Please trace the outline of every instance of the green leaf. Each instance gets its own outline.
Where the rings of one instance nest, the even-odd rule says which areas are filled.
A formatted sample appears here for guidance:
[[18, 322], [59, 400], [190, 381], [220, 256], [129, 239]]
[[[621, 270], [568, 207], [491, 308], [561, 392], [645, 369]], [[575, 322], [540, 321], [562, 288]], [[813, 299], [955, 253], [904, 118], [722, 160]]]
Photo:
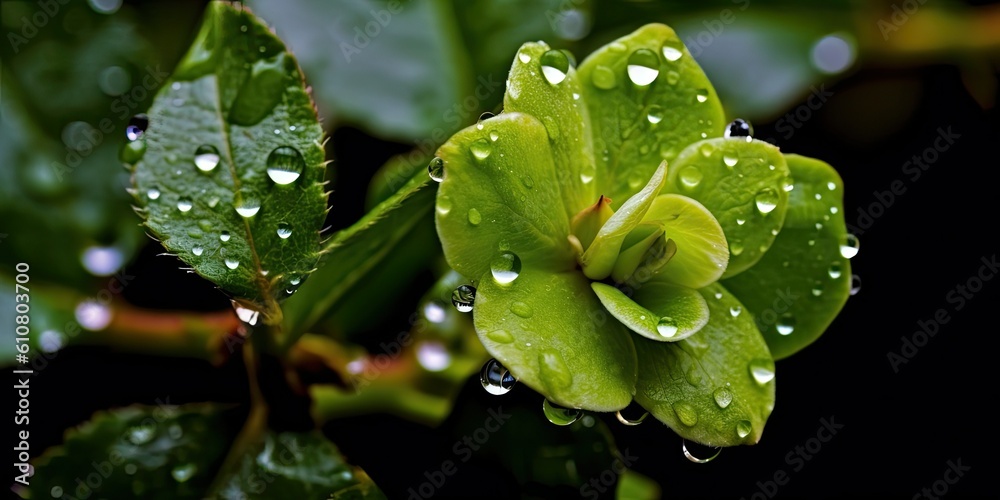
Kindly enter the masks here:
[[[437, 151], [444, 162], [444, 179], [438, 191], [436, 207], [436, 224], [446, 259], [452, 268], [467, 277], [476, 278], [489, 271], [491, 262], [501, 251], [515, 253], [525, 267], [555, 271], [569, 270], [577, 264], [568, 239], [569, 223], [560, 194], [560, 188], [545, 128], [536, 118], [520, 113], [504, 113], [483, 122], [482, 131], [476, 125], [460, 131]], [[496, 133], [496, 142], [490, 137]]]
[[701, 288], [718, 280], [726, 269], [730, 256], [725, 234], [718, 221], [702, 204], [690, 198], [674, 194], [666, 194], [657, 197], [646, 214], [644, 220], [661, 224], [665, 227], [665, 237], [673, 240], [677, 246], [677, 251], [670, 260], [658, 273], [656, 279], [660, 279], [692, 288]]
[[221, 411], [217, 407], [202, 405], [172, 406], [165, 404], [157, 407], [131, 407], [95, 414], [94, 418], [76, 429], [68, 431], [63, 445], [48, 450], [35, 461], [35, 473], [31, 481], [31, 491], [39, 498], [55, 497], [96, 498], [152, 498], [156, 499], [203, 498], [234, 437]]
[[706, 326], [697, 333], [682, 341], [666, 343], [634, 337], [640, 368], [635, 399], [655, 417], [670, 427], [682, 437], [708, 446], [728, 446], [756, 443], [760, 439], [765, 423], [773, 408], [775, 395], [774, 365], [766, 344], [754, 325], [750, 314], [743, 312], [741, 304], [721, 286], [716, 284], [699, 290], [708, 303], [710, 318]]
[[823, 333], [839, 312], [849, 296], [851, 273], [850, 262], [841, 255], [839, 246], [845, 243], [847, 235], [844, 218], [842, 181], [834, 168], [821, 161], [796, 155], [785, 155], [795, 187], [789, 194], [789, 205], [784, 226], [768, 253], [754, 266], [743, 273], [723, 282], [724, 286], [740, 299], [752, 313], [775, 359], [788, 357], [813, 342]]
[[785, 160], [776, 146], [755, 139], [748, 143], [743, 137], [709, 139], [688, 146], [673, 163], [664, 192], [679, 193], [697, 200], [711, 212], [723, 229], [730, 251], [730, 259], [723, 277], [734, 276], [750, 267], [762, 257], [774, 240], [784, 221], [788, 195], [784, 188], [788, 170]]
[[286, 292], [313, 270], [319, 255], [319, 231], [325, 218], [326, 198], [323, 188], [324, 152], [319, 142], [322, 132], [293, 56], [265, 25], [247, 11], [222, 2], [212, 2], [207, 9], [200, 33], [168, 84], [163, 87], [149, 111], [150, 126], [142, 138], [146, 151], [134, 168], [133, 182], [146, 224], [168, 251], [175, 253], [198, 273], [238, 298], [251, 302], [262, 310], [268, 323], [281, 320], [277, 302], [287, 296]]
[[527, 113], [541, 120], [547, 131], [562, 197], [567, 216], [571, 218], [599, 198], [594, 189], [595, 165], [588, 110], [580, 100], [583, 91], [582, 86], [565, 52], [551, 49], [545, 42], [525, 43], [518, 52], [511, 67], [504, 99], [504, 111]]
[[658, 483], [650, 478], [632, 470], [626, 470], [619, 479], [616, 491], [616, 498], [624, 500], [657, 500], [661, 498], [661, 489]]
[[[597, 182], [607, 191], [598, 193], [609, 196], [620, 203], [638, 191], [662, 161], [666, 160], [674, 170], [673, 159], [689, 144], [703, 138], [719, 136], [725, 125], [722, 107], [711, 84], [694, 59], [671, 28], [660, 24], [650, 24], [595, 51], [579, 67], [578, 76], [584, 87], [584, 98], [590, 112], [597, 164]], [[636, 81], [644, 84], [655, 72], [655, 79], [646, 85], [637, 85], [629, 75], [630, 67]]]
[[385, 499], [384, 495], [362, 469], [352, 467], [347, 463], [335, 445], [318, 432], [306, 433], [296, 433], [288, 432], [276, 433], [268, 431], [249, 453], [244, 456], [238, 470], [224, 482], [217, 495], [224, 499], [284, 499], [288, 498], [324, 500], [331, 499]]
[[640, 223], [633, 231], [628, 234], [622, 244], [610, 277], [617, 283], [624, 282], [629, 279], [643, 262], [651, 255], [659, 254], [661, 243], [665, 251], [666, 242], [662, 225], [656, 224]]
[[324, 246], [322, 258], [323, 264], [297, 292], [287, 300], [284, 306], [284, 331], [296, 334], [310, 329], [343, 300], [347, 300], [355, 289], [385, 266], [394, 249], [403, 246], [422, 220], [428, 216], [434, 201], [435, 189], [426, 173], [422, 170], [414, 174], [407, 183], [392, 196], [378, 205], [353, 225], [335, 234]]
[[325, 117], [361, 126], [377, 136], [400, 139], [434, 139], [428, 151], [463, 124], [468, 123], [476, 117], [457, 105], [464, 97], [493, 93], [499, 98], [504, 81], [485, 78], [476, 82], [484, 88], [477, 95], [471, 89], [472, 75], [450, 4], [442, 1], [420, 2], [407, 1], [391, 2], [368, 0], [349, 0], [332, 3], [325, 0], [299, 0], [292, 2], [249, 1], [254, 12], [275, 25], [278, 34], [298, 56], [314, 90], [314, 95]]
[[610, 276], [626, 236], [639, 225], [647, 211], [664, 185], [666, 177], [666, 163], [662, 162], [648, 181], [645, 187], [626, 201], [602, 227], [590, 246], [581, 257], [581, 264], [584, 274], [591, 279], [603, 279]]
[[513, 282], [503, 285], [496, 282], [488, 271], [483, 275], [477, 291], [473, 313], [477, 333], [489, 353], [501, 362], [515, 377], [553, 402], [563, 406], [598, 411], [614, 411], [626, 407], [633, 393], [636, 366], [634, 350], [628, 334], [621, 324], [609, 318], [590, 288], [588, 280], [579, 272], [553, 273], [525, 267]]
[[642, 285], [631, 298], [617, 288], [601, 283], [590, 284], [607, 310], [619, 321], [634, 332], [650, 339], [662, 342], [672, 342], [681, 340], [694, 334], [709, 322], [709, 311], [707, 303], [698, 291], [686, 287], [658, 282], [650, 282]]

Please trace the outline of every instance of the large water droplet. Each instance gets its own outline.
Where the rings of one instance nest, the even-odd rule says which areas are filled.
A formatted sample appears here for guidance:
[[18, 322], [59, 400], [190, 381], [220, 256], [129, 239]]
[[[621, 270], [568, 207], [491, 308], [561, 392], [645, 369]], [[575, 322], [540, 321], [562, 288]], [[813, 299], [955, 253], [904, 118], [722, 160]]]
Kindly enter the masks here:
[[672, 409], [681, 423], [688, 427], [693, 426], [698, 423], [698, 414], [696, 409], [690, 404], [683, 402], [677, 402], [672, 405]]
[[130, 141], [136, 141], [142, 136], [147, 129], [149, 124], [149, 118], [144, 114], [137, 114], [130, 119], [125, 131], [127, 139]]
[[676, 322], [672, 317], [664, 316], [659, 319], [656, 328], [659, 334], [666, 338], [670, 338], [677, 334], [678, 330]]
[[197, 470], [197, 466], [194, 464], [184, 464], [174, 467], [171, 472], [171, 475], [177, 482], [182, 483], [188, 481], [194, 475]]
[[192, 254], [195, 256], [200, 256], [202, 255], [204, 250], [203, 247], [197, 246], [196, 246], [191, 249]]
[[580, 177], [582, 183], [587, 184], [591, 182], [594, 178], [596, 174], [596, 168], [593, 164], [588, 164], [583, 166], [581, 170]]
[[480, 380], [483, 387], [487, 392], [493, 395], [502, 395], [507, 393], [513, 388], [516, 383], [516, 379], [510, 373], [500, 362], [495, 359], [490, 359], [483, 367], [480, 373]]
[[794, 330], [796, 324], [796, 320], [794, 316], [790, 313], [785, 313], [780, 317], [776, 326], [777, 331], [781, 335], [790, 335]]
[[742, 307], [738, 305], [734, 305], [729, 308], [730, 315], [733, 317], [738, 317], [742, 312]]
[[224, 260], [226, 267], [232, 270], [236, 270], [239, 265], [239, 261], [235, 259], [227, 258], [224, 259]]
[[662, 52], [666, 61], [674, 62], [680, 59], [683, 55], [683, 44], [678, 40], [666, 40], [662, 47]]
[[840, 261], [833, 261], [828, 269], [828, 273], [831, 278], [835, 279], [839, 278], [842, 274], [842, 269]]
[[650, 84], [655, 80], [659, 73], [660, 60], [656, 53], [651, 50], [642, 48], [635, 51], [629, 56], [627, 64], [627, 73], [630, 79], [635, 85], [642, 86], [646, 86]]
[[292, 228], [290, 224], [283, 222], [278, 224], [276, 232], [277, 236], [282, 239], [286, 239], [290, 237], [292, 233]]
[[244, 323], [250, 326], [254, 326], [258, 323], [260, 316], [260, 311], [258, 310], [242, 306], [238, 301], [231, 301], [238, 318]]
[[486, 333], [486, 337], [493, 341], [497, 343], [504, 344], [508, 344], [513, 342], [514, 338], [508, 331], [504, 330], [493, 330]]
[[550, 84], [556, 85], [565, 80], [570, 66], [569, 61], [565, 53], [559, 50], [549, 50], [542, 55], [540, 59], [541, 70], [544, 77]]
[[96, 276], [109, 276], [115, 273], [124, 263], [125, 258], [123, 252], [119, 249], [115, 247], [108, 247], [92, 246], [85, 249], [81, 256], [81, 262], [86, 270], [90, 273]]
[[736, 166], [739, 160], [737, 156], [724, 155], [723, 157], [723, 161], [726, 166], [730, 168], [732, 168]]
[[771, 188], [765, 188], [757, 193], [755, 197], [755, 203], [757, 208], [760, 213], [765, 215], [770, 213], [775, 209], [779, 199], [777, 192]]
[[851, 287], [848, 293], [852, 296], [860, 292], [861, 284], [861, 279], [859, 275], [855, 274], [853, 276], [852, 274]]
[[417, 360], [424, 369], [433, 372], [441, 371], [449, 367], [452, 363], [452, 359], [450, 354], [442, 343], [434, 341], [423, 341], [417, 346], [416, 351]]
[[840, 253], [845, 258], [850, 259], [857, 255], [860, 245], [859, 238], [853, 234], [848, 234], [844, 243], [840, 245]]
[[227, 231], [222, 231], [219, 238], [221, 242], [228, 242], [231, 238], [231, 234]]
[[533, 308], [525, 302], [516, 301], [510, 306], [510, 311], [516, 315], [523, 318], [530, 318], [533, 314]]
[[698, 167], [692, 165], [686, 167], [679, 172], [679, 177], [682, 185], [689, 189], [693, 189], [697, 187], [704, 177], [701, 171]]
[[260, 201], [253, 197], [245, 197], [240, 205], [235, 207], [235, 209], [239, 215], [245, 218], [249, 218], [252, 217], [258, 213], [261, 207]]
[[695, 98], [696, 102], [701, 103], [705, 103], [708, 99], [708, 94], [709, 94], [707, 89], [698, 89], [695, 94]]
[[201, 145], [196, 150], [194, 158], [195, 165], [200, 171], [207, 172], [211, 171], [216, 168], [220, 161], [220, 156], [218, 151], [214, 146], [208, 145]]
[[614, 88], [617, 84], [617, 79], [613, 71], [608, 66], [597, 66], [592, 73], [592, 82], [597, 88], [607, 90]]
[[713, 397], [716, 403], [720, 408], [724, 409], [728, 407], [731, 403], [733, 399], [733, 394], [728, 388], [724, 387], [718, 387], [713, 393]]
[[480, 224], [482, 219], [480, 212], [475, 208], [469, 209], [467, 214], [468, 220], [471, 225], [476, 226]]
[[470, 285], [464, 284], [459, 286], [453, 291], [451, 299], [454, 306], [460, 312], [468, 312], [472, 311], [475, 299], [476, 292], [476, 288]]
[[157, 200], [161, 195], [161, 193], [159, 189], [155, 187], [150, 187], [147, 191], [146, 195], [149, 200]]
[[726, 126], [724, 133], [724, 137], [728, 138], [745, 137], [749, 142], [753, 134], [753, 129], [750, 123], [740, 118], [737, 118]]
[[741, 240], [737, 239], [733, 239], [733, 240], [729, 242], [730, 250], [731, 255], [736, 256], [741, 255], [744, 250], [744, 246]]
[[485, 139], [479, 139], [470, 144], [470, 150], [474, 157], [478, 161], [483, 161], [489, 157], [492, 151], [492, 145]]
[[759, 385], [764, 385], [773, 380], [775, 376], [774, 363], [772, 359], [759, 358], [751, 361], [748, 366], [750, 374], [754, 380]]
[[685, 457], [690, 461], [699, 464], [704, 464], [709, 462], [713, 460], [718, 457], [721, 452], [722, 448], [721, 447], [715, 448], [715, 453], [707, 458], [699, 458], [695, 456], [689, 451], [686, 440], [682, 440], [682, 450]]
[[296, 181], [301, 175], [305, 166], [305, 162], [300, 153], [297, 149], [287, 146], [280, 146], [272, 151], [269, 155], [266, 161], [268, 175], [272, 181], [279, 185], [287, 185]]
[[546, 418], [553, 424], [561, 426], [566, 426], [571, 424], [578, 420], [583, 413], [578, 409], [566, 408], [553, 403], [546, 399], [543, 402], [543, 412]]
[[444, 161], [439, 157], [434, 157], [430, 162], [427, 167], [428, 173], [430, 178], [436, 182], [442, 182], [444, 178]]
[[657, 105], [651, 105], [647, 111], [647, 120], [652, 124], [657, 124], [661, 122], [664, 116], [663, 108]]
[[193, 206], [193, 203], [191, 199], [187, 197], [181, 197], [178, 201], [176, 205], [179, 211], [183, 213], [191, 210]]
[[747, 437], [751, 433], [752, 429], [752, 424], [747, 420], [741, 420], [737, 422], [735, 429], [738, 436], [740, 439]]
[[520, 52], [518, 55], [518, 59], [523, 63], [528, 64], [531, 60], [531, 55], [525, 52]]
[[491, 273], [496, 282], [500, 284], [508, 284], [514, 281], [518, 276], [521, 270], [521, 260], [517, 255], [511, 252], [501, 252], [491, 263]]

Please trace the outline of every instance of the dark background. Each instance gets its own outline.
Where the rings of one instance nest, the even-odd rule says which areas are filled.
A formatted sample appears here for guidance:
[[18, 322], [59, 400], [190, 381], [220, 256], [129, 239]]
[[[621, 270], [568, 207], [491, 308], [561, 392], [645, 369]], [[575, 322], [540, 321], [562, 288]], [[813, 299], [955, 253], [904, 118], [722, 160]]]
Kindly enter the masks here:
[[[860, 65], [853, 73], [825, 86], [835, 95], [787, 139], [774, 126], [779, 117], [754, 123], [757, 137], [777, 137], [782, 150], [819, 158], [835, 166], [844, 180], [846, 221], [857, 227], [858, 210], [868, 207], [898, 179], [907, 187], [860, 236], [861, 251], [850, 264], [864, 284], [822, 338], [800, 353], [778, 363], [777, 404], [759, 445], [726, 450], [706, 466], [691, 463], [681, 455], [681, 439], [652, 419], [637, 427], [623, 427], [610, 415], [600, 415], [614, 432], [618, 447], [636, 458], [634, 469], [660, 482], [664, 498], [749, 498], [780, 469], [789, 474], [790, 482], [777, 488], [777, 497], [848, 497], [910, 498], [942, 477], [951, 459], [973, 468], [947, 491], [947, 498], [996, 496], [994, 450], [1000, 423], [994, 409], [998, 279], [991, 280], [958, 312], [945, 296], [959, 284], [965, 284], [998, 250], [997, 170], [1000, 166], [1000, 134], [995, 107], [986, 111], [970, 94], [955, 64], [933, 63], [902, 68]], [[170, 397], [171, 404], [211, 400], [245, 402], [249, 396], [239, 362], [217, 368], [205, 362], [119, 353], [108, 348], [70, 347], [32, 381], [33, 446], [39, 449], [60, 443], [63, 430], [87, 420], [95, 410]], [[391, 498], [406, 498], [406, 490], [424, 481], [423, 471], [438, 470], [443, 459], [455, 459], [450, 447], [460, 437], [451, 418], [436, 430], [393, 417], [373, 415], [335, 421], [323, 428], [351, 461], [362, 466]], [[150, 243], [125, 271], [137, 277], [124, 293], [130, 304], [167, 309], [224, 310], [229, 301], [204, 280], [165, 264], [159, 246]], [[338, 186], [363, 186], [389, 156], [408, 150], [408, 145], [382, 140], [345, 125], [332, 131], [332, 149], [336, 154]], [[517, 489], [509, 473], [487, 459], [474, 457], [438, 492], [438, 496], [517, 496]], [[542, 398], [523, 386], [502, 397], [488, 396], [471, 377], [455, 404], [459, 407], [523, 406], [538, 410]], [[952, 318], [895, 374], [887, 355], [900, 352], [903, 336], [910, 338], [921, 320], [931, 319], [940, 307]], [[910, 100], [915, 104], [897, 130], [871, 140], [859, 141], [849, 131], [868, 127], [890, 103]], [[902, 165], [932, 145], [941, 126], [962, 136], [914, 182]], [[370, 335], [387, 337], [405, 326], [406, 318], [429, 282], [415, 283], [387, 312], [386, 319]], [[845, 426], [796, 472], [785, 456], [817, 434], [824, 418]], [[363, 214], [364, 189], [339, 189], [331, 197], [334, 227], [341, 227]], [[574, 490], [541, 490], [542, 495], [575, 495]]]

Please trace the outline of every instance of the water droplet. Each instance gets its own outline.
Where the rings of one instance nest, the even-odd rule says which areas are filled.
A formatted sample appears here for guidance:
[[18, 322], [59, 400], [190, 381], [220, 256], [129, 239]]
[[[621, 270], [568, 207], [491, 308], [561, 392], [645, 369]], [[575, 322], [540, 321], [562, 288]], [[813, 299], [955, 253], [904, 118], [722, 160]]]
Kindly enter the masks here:
[[239, 266], [239, 261], [235, 259], [225, 258], [227, 259], [224, 259], [225, 264], [229, 269], [234, 270]]
[[[833, 214], [837, 214], [839, 211], [838, 207], [832, 206], [829, 209], [830, 213]], [[826, 220], [828, 220], [827, 218]]]
[[674, 85], [678, 83], [680, 76], [678, 72], [672, 70], [667, 72], [667, 76], [666, 77], [667, 81], [670, 85]]
[[636, 419], [630, 419], [626, 417], [622, 414], [622, 410], [616, 411], [616, 417], [618, 421], [625, 425], [630, 426], [635, 426], [640, 424], [649, 416], [649, 412], [644, 412], [641, 416]]
[[793, 190], [794, 188], [794, 184], [792, 179], [790, 178], [785, 178], [782, 183], [782, 187], [785, 192], [789, 192]]
[[709, 462], [713, 460], [718, 457], [721, 453], [722, 447], [715, 448], [715, 453], [707, 458], [698, 458], [694, 456], [691, 452], [689, 452], [686, 440], [682, 440], [682, 450], [685, 457], [690, 461], [699, 464], [704, 464]]
[[733, 394], [728, 388], [724, 387], [718, 387], [713, 393], [713, 397], [716, 403], [720, 408], [724, 409], [728, 407], [731, 403], [733, 399]]
[[439, 214], [443, 216], [448, 214], [452, 207], [452, 203], [449, 197], [444, 195], [442, 195], [437, 197], [436, 204], [436, 209]]
[[714, 295], [715, 298], [718, 299], [722, 299], [723, 295], [721, 292], [716, 292]]
[[204, 250], [201, 246], [196, 246], [191, 249], [193, 255], [197, 256], [201, 256], [202, 255]]
[[214, 170], [219, 163], [220, 159], [219, 151], [214, 146], [208, 145], [201, 145], [196, 150], [194, 160], [195, 165], [201, 172], [208, 172]]
[[494, 330], [486, 333], [486, 337], [493, 341], [497, 343], [504, 344], [508, 344], [513, 342], [514, 340], [513, 336], [506, 330]]
[[817, 281], [811, 290], [812, 295], [816, 297], [817, 297], [821, 296], [823, 292], [823, 288], [821, 283]]
[[851, 286], [849, 293], [851, 296], [855, 295], [860, 292], [861, 284], [861, 279], [859, 275], [855, 274], [852, 275]]
[[521, 262], [519, 257], [515, 254], [511, 252], [503, 252], [491, 261], [491, 272], [495, 281], [500, 284], [508, 284], [514, 281], [518, 276], [521, 270]]
[[250, 326], [255, 326], [258, 322], [260, 315], [260, 311], [250, 308], [242, 306], [240, 302], [233, 300], [232, 303], [237, 317], [244, 323]]
[[434, 157], [429, 163], [427, 167], [428, 174], [430, 178], [436, 182], [442, 182], [444, 178], [444, 161], [439, 157]]
[[689, 189], [693, 189], [697, 187], [703, 178], [703, 174], [698, 167], [692, 165], [686, 167], [679, 172], [679, 175], [682, 185]]
[[126, 136], [129, 141], [136, 141], [142, 136], [147, 129], [149, 124], [149, 118], [144, 114], [137, 114], [130, 119], [126, 129]]
[[174, 467], [171, 472], [171, 475], [177, 482], [182, 483], [187, 481], [194, 475], [197, 470], [197, 466], [193, 464], [185, 464]]
[[732, 317], [737, 317], [741, 314], [742, 310], [742, 307], [738, 305], [733, 305], [735, 306], [731, 306], [729, 310]]
[[736, 256], [742, 254], [744, 250], [744, 246], [741, 240], [733, 239], [735, 240], [730, 241], [730, 251], [731, 255]]
[[524, 302], [517, 301], [511, 304], [510, 311], [514, 314], [523, 318], [530, 318], [533, 314], [533, 310], [531, 306]]
[[490, 359], [483, 367], [480, 373], [480, 380], [482, 385], [487, 392], [493, 395], [502, 395], [507, 393], [513, 388], [516, 383], [516, 379], [510, 373], [500, 362], [495, 359]]
[[651, 50], [642, 48], [635, 51], [629, 56], [627, 64], [627, 73], [630, 79], [635, 85], [642, 86], [646, 86], [650, 84], [655, 80], [659, 73], [660, 60], [656, 53]]
[[543, 412], [546, 418], [552, 423], [559, 426], [566, 426], [571, 424], [578, 420], [583, 413], [578, 409], [566, 408], [555, 404], [546, 399], [543, 402]]
[[677, 402], [672, 405], [674, 412], [683, 425], [690, 427], [698, 423], [698, 414], [696, 409], [688, 403], [682, 402]]
[[520, 52], [518, 55], [519, 60], [523, 63], [529, 63], [531, 60], [531, 55], [524, 52]]
[[485, 139], [480, 139], [473, 142], [470, 146], [470, 150], [477, 161], [482, 161], [489, 157], [492, 151], [492, 148], [489, 142]]
[[747, 437], [751, 433], [752, 429], [752, 424], [747, 420], [741, 420], [737, 422], [735, 429], [737, 434], [741, 439]]
[[193, 206], [193, 203], [191, 199], [187, 197], [181, 197], [178, 201], [176, 205], [179, 211], [183, 213], [191, 210]]
[[724, 131], [724, 137], [729, 138], [741, 137], [750, 138], [753, 134], [753, 129], [750, 123], [738, 117], [727, 125]]
[[146, 194], [149, 200], [156, 200], [161, 196], [161, 192], [155, 187], [153, 187], [148, 189]]
[[775, 209], [779, 199], [777, 192], [773, 189], [769, 188], [765, 188], [757, 193], [755, 200], [756, 207], [760, 213], [765, 215], [770, 213]]
[[663, 110], [659, 105], [653, 105], [648, 108], [647, 114], [647, 120], [652, 124], [657, 124], [661, 122], [663, 118]]
[[475, 299], [476, 292], [476, 288], [470, 285], [464, 284], [459, 286], [453, 291], [451, 299], [454, 306], [460, 312], [468, 312], [472, 311]]
[[85, 249], [81, 255], [80, 259], [83, 266], [90, 274], [97, 276], [109, 276], [115, 273], [124, 263], [125, 258], [123, 252], [115, 247], [108, 247], [92, 246]]
[[279, 185], [287, 185], [296, 181], [301, 175], [305, 166], [305, 162], [301, 154], [297, 149], [287, 146], [280, 146], [272, 151], [268, 156], [266, 162], [268, 175], [272, 181]]
[[152, 441], [156, 434], [155, 424], [144, 424], [135, 426], [129, 429], [127, 436], [127, 439], [133, 444], [138, 445], [142, 445]]
[[656, 328], [658, 333], [664, 337], [669, 338], [674, 336], [678, 332], [678, 328], [676, 322], [672, 317], [664, 316], [659, 319]]
[[525, 188], [530, 189], [534, 188], [534, 183], [532, 178], [531, 177], [526, 175], [521, 178], [521, 181]]
[[592, 82], [597, 88], [606, 90], [613, 89], [617, 84], [617, 79], [613, 71], [608, 66], [597, 66], [592, 73]]
[[754, 380], [759, 385], [764, 385], [774, 379], [775, 375], [774, 362], [770, 359], [759, 358], [751, 361], [748, 366], [750, 374]]
[[250, 197], [243, 198], [242, 205], [235, 207], [235, 209], [239, 215], [245, 218], [249, 218], [252, 217], [258, 213], [261, 207], [260, 202], [256, 198]]
[[564, 52], [559, 50], [549, 50], [542, 55], [540, 59], [541, 70], [544, 77], [550, 84], [556, 85], [565, 80], [570, 66], [569, 60]]
[[63, 346], [64, 342], [62, 334], [54, 330], [45, 330], [39, 335], [38, 344], [41, 351], [47, 353], [52, 353], [58, 351]]
[[50, 495], [54, 498], [61, 498], [63, 495], [63, 491], [62, 487], [58, 486], [53, 486], [50, 490]]
[[498, 131], [494, 130], [491, 130], [489, 134], [490, 140], [495, 142], [499, 139], [499, 135]]
[[119, 157], [122, 162], [130, 165], [134, 164], [141, 160], [145, 153], [147, 148], [146, 142], [143, 140], [126, 142], [121, 149]]
[[551, 389], [557, 390], [569, 387], [572, 383], [573, 378], [561, 354], [557, 351], [550, 349], [546, 349], [539, 353], [538, 359], [541, 379], [545, 385]]
[[853, 234], [848, 234], [844, 243], [840, 245], [840, 253], [845, 258], [850, 259], [857, 255], [860, 245], [859, 238]]
[[220, 234], [220, 241], [224, 242], [228, 242], [231, 238], [230, 233], [227, 231], [222, 231]]
[[831, 278], [835, 279], [839, 278], [842, 274], [842, 269], [840, 261], [833, 261], [828, 269], [828, 273]]
[[727, 167], [731, 168], [735, 167], [738, 162], [738, 157], [726, 155], [723, 156], [723, 161], [724, 163]]
[[292, 233], [292, 228], [290, 224], [283, 222], [278, 224], [276, 232], [277, 236], [282, 239], [286, 239], [290, 237]]
[[707, 158], [711, 157], [714, 152], [714, 147], [709, 143], [703, 143], [698, 148], [703, 157]]
[[736, 221], [737, 224], [741, 226], [742, 225], [744, 225], [746, 221], [745, 219], [741, 219], [737, 218]]
[[708, 90], [706, 89], [698, 89], [696, 92], [695, 99], [696, 97], [696, 102], [701, 103], [705, 103], [708, 99]]
[[662, 47], [662, 52], [666, 61], [674, 62], [680, 59], [683, 55], [683, 44], [678, 40], [667, 40]]
[[777, 331], [781, 335], [790, 335], [794, 330], [796, 322], [795, 317], [790, 313], [785, 313], [780, 317], [776, 326]]
[[424, 369], [433, 372], [438, 372], [446, 369], [451, 365], [452, 359], [450, 354], [443, 344], [433, 341], [424, 341], [419, 344], [416, 349], [417, 360]]

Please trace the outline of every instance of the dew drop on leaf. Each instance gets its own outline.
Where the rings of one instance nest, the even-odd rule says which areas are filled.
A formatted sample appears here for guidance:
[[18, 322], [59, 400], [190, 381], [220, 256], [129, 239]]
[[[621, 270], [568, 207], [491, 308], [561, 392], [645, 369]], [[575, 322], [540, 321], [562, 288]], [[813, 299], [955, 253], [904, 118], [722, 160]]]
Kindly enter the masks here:
[[191, 210], [193, 206], [191, 199], [187, 197], [181, 197], [177, 203], [177, 207], [179, 211], [183, 213], [187, 212]]
[[713, 397], [716, 403], [719, 408], [724, 409], [728, 407], [731, 403], [733, 399], [733, 394], [728, 388], [724, 387], [718, 387], [713, 393]]
[[631, 81], [638, 86], [646, 86], [650, 84], [655, 80], [659, 73], [660, 60], [656, 53], [648, 49], [643, 48], [637, 50], [630, 55], [627, 62], [627, 73]]
[[853, 234], [848, 234], [844, 243], [840, 245], [840, 253], [845, 258], [850, 259], [857, 255], [860, 247], [860, 242], [858, 237]]
[[794, 330], [796, 323], [795, 317], [789, 313], [785, 313], [780, 317], [776, 326], [778, 333], [782, 335], [790, 335]]
[[722, 447], [715, 448], [715, 453], [711, 455], [706, 458], [698, 458], [690, 451], [686, 440], [682, 440], [682, 450], [685, 457], [690, 461], [694, 463], [700, 464], [704, 464], [709, 462], [713, 460], [718, 457], [721, 453]]
[[196, 148], [194, 159], [195, 166], [202, 172], [209, 172], [215, 169], [221, 159], [217, 149], [213, 146], [209, 145], [203, 145]]
[[475, 208], [470, 208], [467, 215], [469, 223], [474, 226], [480, 225], [482, 218], [480, 212]]
[[577, 421], [583, 413], [579, 409], [566, 408], [555, 404], [545, 399], [543, 402], [543, 412], [546, 418], [553, 424], [560, 426], [567, 426]]
[[658, 333], [664, 337], [667, 338], [673, 337], [678, 332], [678, 328], [674, 319], [668, 316], [664, 316], [659, 319], [656, 328]]
[[767, 359], [753, 359], [748, 365], [749, 372], [754, 381], [759, 385], [764, 385], [774, 379], [775, 375], [773, 360]]
[[667, 40], [662, 47], [662, 52], [665, 59], [670, 62], [674, 62], [680, 59], [683, 55], [683, 44], [678, 40]]
[[463, 313], [472, 311], [474, 304], [476, 292], [476, 288], [470, 285], [464, 284], [459, 286], [453, 291], [451, 299], [453, 304], [458, 311]]
[[592, 73], [592, 82], [597, 88], [605, 90], [613, 89], [617, 84], [617, 80], [613, 71], [608, 66], [597, 66]]
[[521, 269], [521, 260], [517, 255], [511, 252], [501, 252], [491, 263], [491, 273], [495, 281], [500, 284], [508, 284], [512, 282], [519, 276]]
[[738, 436], [740, 439], [747, 437], [751, 433], [752, 429], [752, 424], [747, 420], [740, 420], [736, 425], [735, 429]]
[[727, 125], [724, 131], [724, 137], [729, 138], [734, 138], [741, 137], [750, 138], [753, 134], [753, 129], [751, 124], [745, 120], [737, 118]]
[[442, 182], [444, 178], [444, 161], [439, 157], [434, 157], [429, 163], [427, 168], [429, 177], [436, 182]]
[[137, 114], [132, 117], [126, 127], [126, 138], [130, 141], [136, 141], [142, 136], [147, 129], [149, 124], [149, 118], [144, 114]]
[[228, 242], [231, 238], [231, 234], [227, 231], [222, 231], [219, 237], [221, 242]]
[[540, 64], [542, 75], [550, 85], [557, 85], [564, 81], [569, 70], [570, 65], [569, 60], [564, 52], [559, 50], [549, 50], [542, 55], [540, 59]]
[[148, 189], [146, 194], [148, 199], [151, 200], [156, 200], [160, 197], [161, 193], [158, 188], [154, 187]]
[[491, 359], [482, 368], [480, 374], [480, 380], [483, 387], [487, 392], [493, 395], [502, 395], [507, 393], [513, 388], [516, 383], [516, 379], [510, 373], [500, 362], [495, 359]]
[[296, 149], [288, 146], [280, 146], [272, 151], [268, 156], [266, 162], [268, 175], [275, 184], [282, 185], [287, 185], [292, 183], [299, 179], [305, 167], [305, 163], [300, 152]]
[[776, 208], [779, 199], [776, 191], [770, 188], [765, 188], [757, 193], [755, 197], [755, 204], [758, 211], [764, 215], [768, 214]]
[[283, 222], [279, 223], [276, 231], [277, 236], [282, 239], [286, 239], [290, 237], [292, 233], [292, 229], [290, 224]]
[[470, 146], [470, 150], [474, 158], [478, 161], [483, 161], [489, 157], [492, 151], [492, 147], [486, 139], [480, 139], [473, 142]]
[[672, 405], [675, 414], [682, 424], [689, 427], [696, 425], [699, 417], [696, 409], [691, 405], [685, 402], [677, 402]]

